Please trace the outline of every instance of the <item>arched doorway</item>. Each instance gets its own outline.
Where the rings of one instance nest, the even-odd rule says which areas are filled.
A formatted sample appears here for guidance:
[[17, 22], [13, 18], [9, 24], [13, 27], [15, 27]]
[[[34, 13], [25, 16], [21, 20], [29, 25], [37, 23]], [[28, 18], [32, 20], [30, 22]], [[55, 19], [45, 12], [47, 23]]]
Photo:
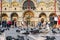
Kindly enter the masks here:
[[13, 19], [17, 20], [18, 18], [18, 14], [16, 13], [12, 13], [11, 16], [11, 20], [15, 20]]
[[57, 16], [57, 14], [55, 13], [50, 13], [49, 18], [49, 22], [53, 16]]
[[47, 22], [47, 15], [43, 12], [39, 14], [39, 18], [43, 18], [45, 22], [46, 20]]
[[28, 26], [29, 25], [33, 25], [33, 23], [35, 22], [31, 21], [31, 17], [32, 19], [34, 17], [34, 13], [31, 11], [26, 11], [25, 13], [24, 11], [23, 17], [25, 22], [26, 20]]
[[47, 17], [45, 13], [41, 13], [39, 16], [39, 18], [43, 17], [41, 18], [46, 18]]
[[7, 14], [3, 13], [2, 16], [2, 20], [7, 20], [8, 16]]
[[53, 13], [52, 13], [49, 15], [49, 17], [57, 14]]

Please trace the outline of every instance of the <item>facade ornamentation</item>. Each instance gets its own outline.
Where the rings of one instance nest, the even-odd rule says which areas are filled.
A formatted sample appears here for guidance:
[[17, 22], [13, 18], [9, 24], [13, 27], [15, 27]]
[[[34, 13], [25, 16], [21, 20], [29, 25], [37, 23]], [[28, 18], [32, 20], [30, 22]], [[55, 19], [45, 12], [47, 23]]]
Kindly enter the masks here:
[[[8, 20], [11, 20], [12, 17], [13, 17], [13, 20], [15, 18], [17, 19], [17, 21], [22, 21], [22, 18], [24, 20], [25, 18], [23, 18], [23, 15], [24, 15], [24, 17], [26, 17], [26, 16], [33, 16], [34, 15], [34, 17], [31, 18], [31, 17], [29, 19], [32, 19], [31, 22], [34, 22], [36, 24], [40, 18], [41, 18], [39, 17], [41, 13], [41, 16], [43, 16], [43, 18], [47, 18], [45, 19], [46, 22], [46, 19], [48, 19], [49, 18], [49, 16], [51, 13], [54, 13], [55, 10], [54, 10], [54, 1], [52, 0], [48, 2], [42, 1], [42, 0], [41, 1], [37, 3], [37, 0], [33, 1], [33, 0], [30, 1], [33, 2], [34, 5], [30, 4], [30, 6], [32, 5], [33, 8], [35, 7], [35, 9], [33, 10], [32, 8], [29, 10], [29, 9], [26, 9], [25, 10], [22, 8], [23, 7], [23, 4], [26, 0], [24, 0], [21, 2], [21, 4], [18, 1], [14, 0], [11, 3], [7, 2], [7, 0], [4, 1], [2, 1], [2, 15], [4, 16], [2, 18], [3, 19], [6, 16], [7, 17], [7, 22]], [[58, 8], [59, 6], [58, 3], [56, 3], [56, 11], [58, 11], [58, 12], [56, 12], [57, 15], [60, 15], [60, 12]], [[4, 12], [6, 14], [5, 16], [3, 15]], [[15, 13], [14, 15], [11, 14]], [[29, 4], [27, 4], [25, 6]], [[30, 13], [30, 14], [27, 13]], [[18, 15], [18, 18], [17, 18]], [[15, 14], [17, 14], [15, 15]], [[30, 15], [30, 14], [32, 14]], [[24, 15], [25, 14], [25, 15]], [[7, 16], [6, 15], [7, 15]], [[12, 15], [12, 16], [11, 15]]]

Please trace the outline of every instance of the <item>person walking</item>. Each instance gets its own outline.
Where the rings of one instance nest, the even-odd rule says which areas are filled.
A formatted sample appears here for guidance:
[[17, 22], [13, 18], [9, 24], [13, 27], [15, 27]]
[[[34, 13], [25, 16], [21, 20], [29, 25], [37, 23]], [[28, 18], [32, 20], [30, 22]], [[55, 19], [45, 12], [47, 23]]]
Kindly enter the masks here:
[[2, 27], [6, 27], [7, 25], [7, 21], [4, 19], [2, 22]]
[[53, 27], [54, 23], [54, 17], [52, 16], [51, 15], [49, 19], [50, 21], [50, 26]]
[[18, 19], [14, 18], [14, 26], [17, 27], [17, 20]]
[[57, 27], [57, 24], [58, 18], [56, 14], [54, 17], [54, 26], [52, 27]]
[[17, 27], [17, 24], [15, 23], [17, 23], [15, 18], [14, 20], [13, 18], [12, 22], [12, 26], [15, 27]]
[[10, 29], [12, 22], [10, 21], [7, 22], [7, 27], [9, 27]]
[[60, 16], [58, 16], [58, 27], [60, 27]]

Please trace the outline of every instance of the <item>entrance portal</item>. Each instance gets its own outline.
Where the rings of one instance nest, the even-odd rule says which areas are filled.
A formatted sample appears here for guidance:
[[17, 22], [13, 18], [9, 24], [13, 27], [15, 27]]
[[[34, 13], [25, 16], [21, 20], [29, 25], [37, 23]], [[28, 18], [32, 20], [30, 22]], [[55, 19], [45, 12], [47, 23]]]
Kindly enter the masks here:
[[52, 13], [49, 15], [49, 17], [57, 14], [53, 13]]
[[23, 16], [25, 22], [26, 20], [27, 25], [33, 25], [35, 23], [32, 21], [31, 20], [32, 17], [33, 19], [34, 15], [32, 11], [27, 11], [25, 12], [24, 12]]
[[16, 13], [12, 13], [11, 16], [11, 20], [17, 20], [18, 16], [18, 14]]
[[45, 13], [41, 13], [39, 16], [39, 18], [43, 17], [41, 18], [46, 18], [47, 17]]
[[3, 13], [2, 16], [2, 20], [7, 20], [8, 17], [7, 14]]
[[44, 21], [46, 21], [47, 17], [48, 16], [44, 13], [41, 13], [39, 16], [39, 18], [44, 18]]

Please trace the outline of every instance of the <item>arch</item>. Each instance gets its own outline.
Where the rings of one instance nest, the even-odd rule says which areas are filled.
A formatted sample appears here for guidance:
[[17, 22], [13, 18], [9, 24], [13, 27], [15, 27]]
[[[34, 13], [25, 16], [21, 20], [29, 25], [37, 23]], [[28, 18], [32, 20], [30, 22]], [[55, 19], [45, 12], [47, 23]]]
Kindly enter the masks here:
[[23, 14], [23, 18], [27, 15], [31, 16], [29, 17], [34, 17], [34, 13], [33, 12], [28, 10], [29, 11], [25, 11]]
[[[40, 6], [46, 6], [46, 3], [44, 1], [40, 1], [39, 4]], [[41, 4], [42, 4], [43, 5], [41, 5]]]
[[[36, 9], [35, 5], [34, 5], [33, 1], [30, 0], [30, 5], [29, 3], [30, 8], [34, 10], [35, 9]], [[28, 7], [28, 0], [26, 0], [23, 4], [23, 9], [27, 9]]]
[[34, 22], [30, 20], [34, 17], [34, 13], [32, 11], [28, 10], [29, 11], [25, 11], [23, 14], [23, 20], [27, 22], [27, 25], [31, 25], [29, 26], [33, 25]]
[[17, 19], [18, 18], [18, 14], [15, 12], [14, 11], [11, 15], [11, 20], [15, 18]]
[[58, 15], [54, 13], [51, 13], [49, 16], [49, 17], [54, 15]]
[[10, 4], [14, 7], [15, 6], [19, 6], [19, 3], [15, 0]]
[[47, 16], [43, 11], [40, 15], [39, 13], [39, 17], [40, 19], [43, 15], [43, 17], [47, 17]]
[[3, 13], [2, 16], [3, 18], [4, 16], [8, 17], [7, 14]]
[[3, 13], [2, 15], [2, 19], [3, 19], [7, 20], [8, 16], [6, 13]]

